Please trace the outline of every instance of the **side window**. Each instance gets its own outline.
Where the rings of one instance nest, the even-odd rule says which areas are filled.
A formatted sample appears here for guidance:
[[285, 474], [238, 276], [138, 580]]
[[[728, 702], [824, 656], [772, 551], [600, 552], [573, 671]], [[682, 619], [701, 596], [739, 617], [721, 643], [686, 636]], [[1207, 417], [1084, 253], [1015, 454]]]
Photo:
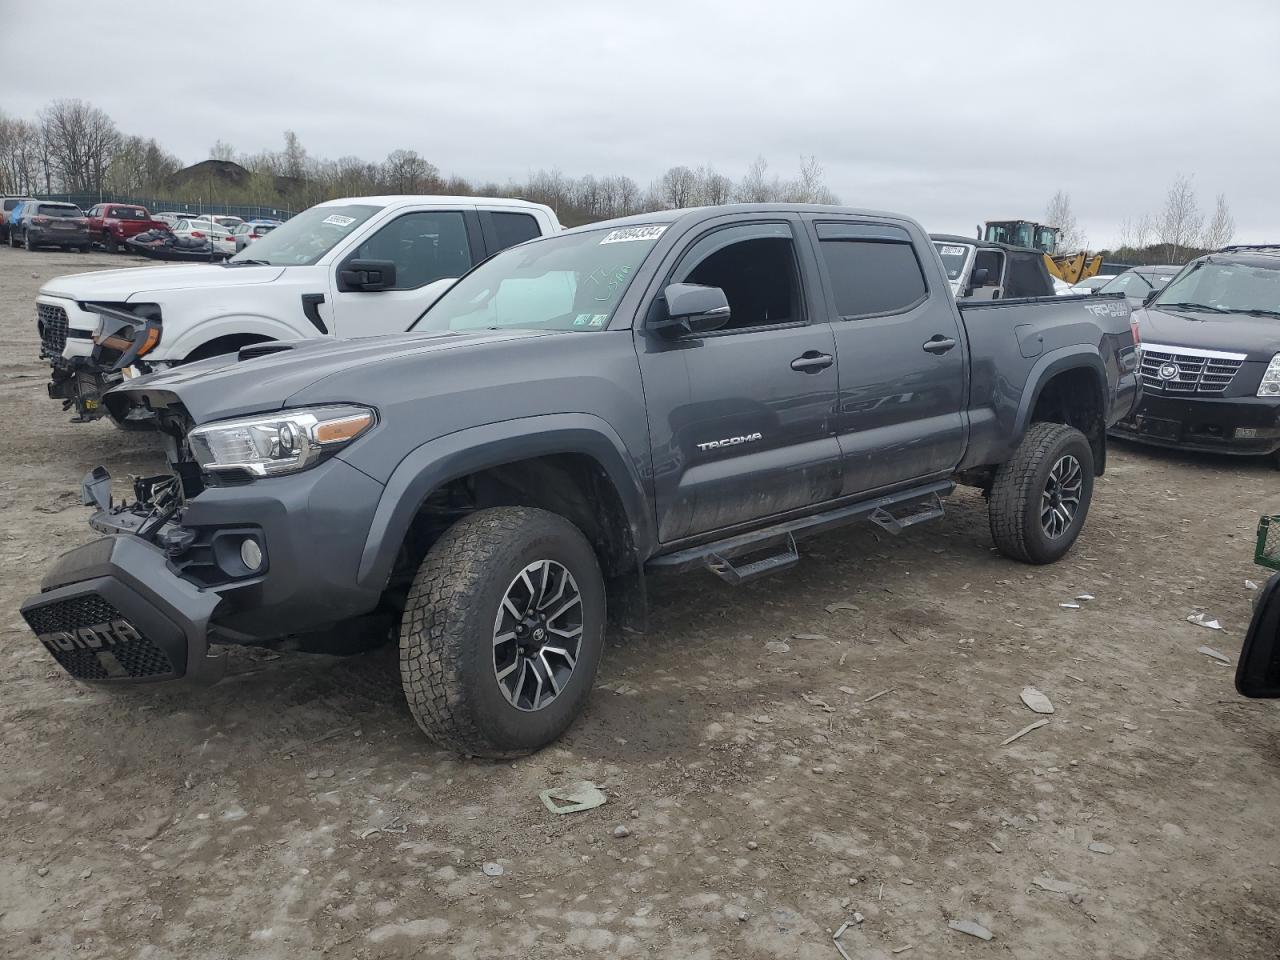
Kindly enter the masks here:
[[906, 232], [894, 227], [873, 227], [854, 224], [818, 224], [819, 246], [835, 301], [836, 312], [844, 319], [902, 312], [915, 306], [927, 297], [927, 285], [913, 246]]
[[456, 211], [422, 211], [402, 215], [384, 226], [357, 248], [352, 257], [358, 259], [388, 260], [396, 263], [396, 290], [415, 289], [438, 280], [459, 277], [471, 267], [471, 258], [463, 213]]
[[735, 226], [715, 231], [699, 239], [681, 258], [669, 281], [719, 287], [724, 291], [731, 310], [731, 320], [720, 332], [804, 322], [804, 314], [794, 242], [790, 227], [784, 223], [762, 223]]
[[493, 228], [495, 246], [489, 253], [493, 253], [541, 235], [536, 219], [531, 215], [522, 213], [502, 212], [495, 211], [490, 214]]

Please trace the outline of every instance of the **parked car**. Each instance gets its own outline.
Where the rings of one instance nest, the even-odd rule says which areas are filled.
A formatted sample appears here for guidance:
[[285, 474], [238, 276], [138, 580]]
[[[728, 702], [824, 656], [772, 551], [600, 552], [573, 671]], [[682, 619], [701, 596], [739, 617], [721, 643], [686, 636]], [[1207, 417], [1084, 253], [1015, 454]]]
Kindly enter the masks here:
[[947, 234], [931, 234], [949, 283], [957, 299], [974, 300], [1052, 296], [1056, 291], [1042, 251]]
[[[84, 419], [101, 417], [100, 394], [125, 376], [227, 353], [258, 342], [335, 336], [354, 337], [404, 332], [455, 279], [492, 253], [536, 236], [558, 231], [560, 226], [551, 208], [518, 200], [427, 196], [357, 198], [329, 201], [301, 213], [233, 257], [225, 266], [204, 264], [110, 271], [52, 279], [36, 297], [43, 355], [53, 366], [49, 392]], [[133, 313], [136, 326], [127, 332], [136, 345], [125, 353], [104, 346], [107, 326], [98, 304]]]
[[23, 202], [31, 198], [16, 196], [5, 196], [0, 201], [0, 242], [9, 242], [10, 237], [9, 226], [11, 216]]
[[[103, 398], [118, 423], [150, 410], [169, 439], [175, 474], [135, 481], [138, 504], [111, 507], [109, 474], [98, 467], [85, 487], [100, 509], [89, 522], [107, 536], [60, 557], [21, 612], [46, 648], [75, 678], [123, 683], [179, 677], [213, 679], [224, 668], [226, 643], [268, 644], [287, 634], [303, 647], [320, 638], [385, 638], [398, 621], [403, 688], [418, 725], [443, 746], [476, 756], [503, 757], [533, 751], [559, 736], [584, 706], [601, 656], [606, 619], [638, 629], [645, 623], [646, 575], [706, 570], [735, 585], [798, 563], [797, 538], [867, 518], [890, 534], [943, 514], [941, 499], [963, 482], [987, 491], [993, 542], [1006, 556], [1038, 565], [1064, 557], [1085, 524], [1095, 477], [1106, 467], [1106, 428], [1129, 411], [1137, 392], [1129, 307], [1121, 297], [956, 303], [928, 237], [912, 219], [845, 208], [766, 204], [665, 211], [556, 233], [498, 253], [451, 286], [404, 336], [257, 345], [198, 366], [129, 380]], [[256, 244], [280, 259], [314, 247], [292, 221]], [[361, 215], [351, 202], [309, 217], [314, 222]]]
[[1241, 696], [1263, 699], [1280, 699], [1280, 573], [1276, 573], [1263, 585], [1255, 601], [1253, 613], [1240, 654], [1235, 675], [1235, 685]]
[[151, 218], [146, 208], [135, 205], [108, 203], [101, 203], [92, 208], [87, 214], [90, 236], [93, 241], [100, 244], [109, 252], [118, 252], [126, 240], [140, 233], [167, 225]]
[[215, 251], [228, 257], [237, 252], [230, 230], [206, 219], [179, 220], [172, 228], [172, 234], [178, 238], [208, 240], [213, 246]]
[[197, 216], [192, 219], [209, 222], [222, 227], [231, 232], [236, 227], [245, 222], [242, 218], [232, 215], [220, 215], [206, 214]]
[[1152, 265], [1132, 268], [1115, 276], [1113, 280], [1100, 289], [1099, 292], [1124, 294], [1136, 310], [1152, 292], [1162, 290], [1182, 268], [1174, 265]]
[[1134, 314], [1140, 345], [1143, 397], [1135, 413], [1115, 425], [1114, 435], [1160, 446], [1234, 454], [1273, 455], [1280, 467], [1280, 244], [1255, 246], [1232, 246], [1192, 261], [1162, 289], [1148, 293], [1148, 303]]
[[270, 221], [249, 221], [239, 225], [232, 230], [233, 237], [235, 244], [235, 252], [239, 252], [252, 242], [264, 236], [276, 228], [281, 223]]
[[181, 220], [190, 218], [191, 214], [172, 212], [153, 213], [151, 217], [153, 221], [164, 225], [171, 229], [175, 225]]
[[1098, 274], [1094, 276], [1084, 279], [1075, 284], [1071, 285], [1072, 293], [1080, 295], [1089, 295], [1097, 291], [1114, 278], [1117, 274]]
[[23, 246], [30, 252], [40, 247], [55, 246], [65, 250], [75, 249], [86, 253], [91, 247], [87, 220], [82, 209], [71, 203], [32, 200], [23, 204], [17, 221], [11, 225], [9, 242], [12, 247]]

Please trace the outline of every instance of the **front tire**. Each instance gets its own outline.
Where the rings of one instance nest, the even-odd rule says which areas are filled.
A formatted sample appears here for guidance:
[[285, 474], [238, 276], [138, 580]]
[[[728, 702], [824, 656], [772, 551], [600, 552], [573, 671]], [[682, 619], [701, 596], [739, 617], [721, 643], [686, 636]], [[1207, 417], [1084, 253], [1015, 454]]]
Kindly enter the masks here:
[[1045, 564], [1056, 562], [1070, 550], [1084, 525], [1091, 500], [1094, 478], [1094, 459], [1089, 442], [1079, 430], [1064, 424], [1036, 423], [1028, 429], [1013, 458], [997, 469], [989, 500], [989, 524], [996, 546], [1006, 556], [1026, 563]]
[[603, 649], [606, 606], [603, 578], [592, 547], [577, 527], [559, 515], [535, 508], [501, 507], [478, 511], [457, 522], [434, 544], [419, 568], [404, 611], [400, 641], [401, 680], [410, 709], [420, 728], [438, 744], [463, 754], [499, 759], [528, 754], [552, 742], [570, 726], [588, 699]]

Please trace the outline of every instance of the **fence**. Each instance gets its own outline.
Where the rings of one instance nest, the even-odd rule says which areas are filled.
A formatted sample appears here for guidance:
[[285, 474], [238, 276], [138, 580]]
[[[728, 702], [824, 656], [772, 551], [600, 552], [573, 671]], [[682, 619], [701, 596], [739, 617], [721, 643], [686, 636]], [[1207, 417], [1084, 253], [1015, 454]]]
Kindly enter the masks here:
[[294, 211], [276, 207], [264, 206], [177, 201], [153, 198], [138, 198], [109, 193], [73, 193], [63, 194], [36, 195], [38, 199], [72, 203], [86, 210], [99, 203], [115, 203], [141, 205], [152, 213], [170, 212], [194, 216], [208, 214], [236, 216], [246, 219], [271, 219], [286, 220], [294, 215]]

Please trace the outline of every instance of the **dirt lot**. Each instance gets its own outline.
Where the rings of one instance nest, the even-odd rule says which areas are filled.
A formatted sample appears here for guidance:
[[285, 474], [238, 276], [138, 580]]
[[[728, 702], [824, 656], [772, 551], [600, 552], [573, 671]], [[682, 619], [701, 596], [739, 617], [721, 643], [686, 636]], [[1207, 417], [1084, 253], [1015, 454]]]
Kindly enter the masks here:
[[[588, 712], [559, 745], [515, 764], [463, 761], [432, 748], [409, 719], [389, 656], [235, 658], [230, 678], [208, 690], [111, 693], [72, 682], [28, 634], [16, 610], [52, 557], [91, 538], [75, 493], [82, 473], [102, 461], [119, 477], [162, 467], [158, 445], [105, 424], [74, 424], [44, 393], [46, 366], [37, 359], [32, 300], [41, 282], [61, 273], [129, 264], [124, 258], [1, 250], [0, 337], [7, 346], [0, 383], [0, 514], [3, 518], [0, 677], [0, 949], [3, 957], [238, 958], [526, 957], [839, 958], [831, 932], [860, 912], [841, 941], [851, 958], [942, 957], [1270, 958], [1280, 942], [1280, 704], [1239, 700], [1230, 668], [1196, 652], [1206, 642], [1235, 660], [1250, 611], [1251, 535], [1260, 510], [1280, 510], [1280, 474], [1261, 463], [1171, 455], [1116, 444], [1083, 538], [1068, 560], [1047, 569], [1017, 566], [992, 552], [982, 497], [965, 490], [950, 503], [948, 519], [894, 540], [865, 527], [812, 541], [795, 572], [737, 591], [705, 575], [653, 581], [654, 632], [610, 647]], [[554, 817], [539, 804], [539, 790], [582, 779], [602, 785], [611, 799], [595, 811]], [[1000, 742], [1037, 718], [1018, 699], [1024, 685], [1037, 685], [1058, 708], [1048, 724], [1006, 747]], [[995, 933], [988, 943], [948, 930], [948, 919], [977, 920]], [[1202, 609], [1226, 626], [1217, 634], [1184, 621]], [[1077, 611], [1059, 604], [1092, 593]]]

